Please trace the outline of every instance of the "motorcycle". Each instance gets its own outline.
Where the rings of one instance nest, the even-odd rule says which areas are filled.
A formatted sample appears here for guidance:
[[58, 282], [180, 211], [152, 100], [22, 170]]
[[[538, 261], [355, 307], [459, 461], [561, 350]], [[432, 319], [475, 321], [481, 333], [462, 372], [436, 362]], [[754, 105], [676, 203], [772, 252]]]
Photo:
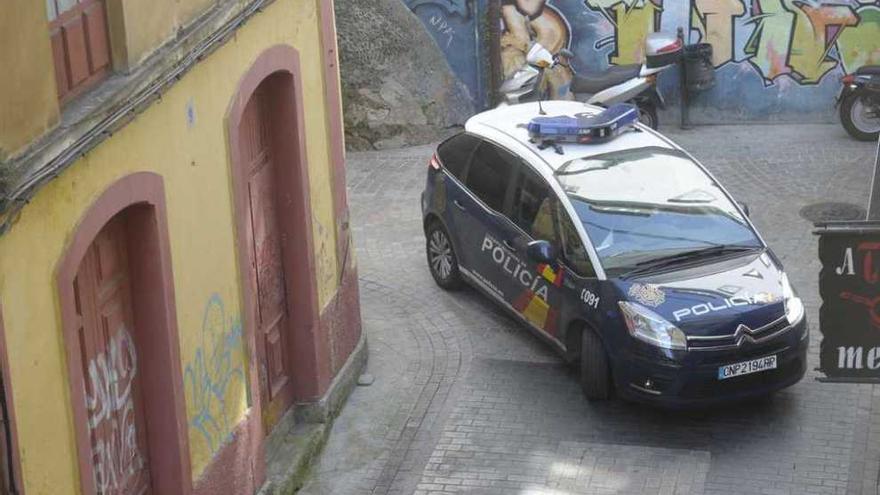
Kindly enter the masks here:
[[579, 75], [571, 65], [574, 54], [565, 48], [555, 55], [538, 43], [532, 43], [526, 58], [526, 64], [505, 81], [500, 88], [505, 103], [512, 104], [550, 99], [550, 89], [546, 81], [546, 71], [562, 65], [572, 76], [568, 91], [575, 100], [606, 107], [620, 102], [632, 102], [638, 106], [640, 113], [640, 121], [655, 130], [660, 125], [656, 110], [664, 108], [665, 104], [656, 84], [658, 74], [675, 64], [681, 55], [682, 43], [676, 36], [665, 33], [651, 33], [646, 40], [646, 63], [612, 66], [599, 74]]
[[841, 80], [843, 85], [836, 101], [842, 125], [851, 136], [862, 141], [876, 141], [880, 135], [880, 64], [858, 68], [854, 74], [844, 76]]

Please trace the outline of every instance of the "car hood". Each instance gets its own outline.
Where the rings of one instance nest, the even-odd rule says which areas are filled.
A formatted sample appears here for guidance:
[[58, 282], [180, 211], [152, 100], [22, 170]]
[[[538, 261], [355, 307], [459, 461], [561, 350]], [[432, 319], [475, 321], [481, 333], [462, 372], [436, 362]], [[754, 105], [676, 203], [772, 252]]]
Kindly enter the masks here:
[[776, 320], [785, 314], [782, 284], [784, 273], [766, 252], [726, 260], [711, 264], [628, 280], [616, 280], [615, 284], [621, 299], [639, 304], [651, 310], [677, 326], [689, 336], [712, 336], [732, 334], [741, 323], [755, 330]]

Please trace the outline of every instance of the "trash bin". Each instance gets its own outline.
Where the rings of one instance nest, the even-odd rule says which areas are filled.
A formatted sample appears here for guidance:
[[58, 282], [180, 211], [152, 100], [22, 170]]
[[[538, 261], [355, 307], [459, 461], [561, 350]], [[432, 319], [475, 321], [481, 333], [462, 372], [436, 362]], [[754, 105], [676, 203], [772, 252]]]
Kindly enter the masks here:
[[715, 69], [712, 62], [713, 52], [711, 44], [705, 43], [699, 43], [697, 44], [687, 45], [684, 50], [684, 63], [687, 80], [687, 87], [688, 91], [703, 91], [712, 87], [715, 85]]

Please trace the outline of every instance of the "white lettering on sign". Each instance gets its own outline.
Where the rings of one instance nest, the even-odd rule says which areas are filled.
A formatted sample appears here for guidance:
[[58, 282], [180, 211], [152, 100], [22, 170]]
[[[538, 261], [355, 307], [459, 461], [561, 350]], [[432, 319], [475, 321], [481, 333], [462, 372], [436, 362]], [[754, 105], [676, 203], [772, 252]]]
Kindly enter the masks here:
[[850, 276], [855, 275], [853, 259], [853, 252], [851, 246], [845, 250], [843, 264], [839, 267], [837, 267], [835, 271], [837, 275], [843, 275], [845, 274]]
[[[880, 369], [880, 347], [871, 347], [865, 355], [863, 347], [838, 347], [838, 369], [861, 369], [866, 368], [870, 370], [876, 370]], [[868, 359], [863, 359], [865, 357]]]
[[599, 305], [600, 299], [597, 295], [586, 289], [582, 289], [580, 296], [582, 301], [589, 306], [591, 306], [595, 309], [597, 309]]
[[544, 283], [542, 278], [529, 271], [524, 263], [506, 249], [497, 241], [487, 234], [482, 242], [481, 251], [484, 252], [489, 251], [492, 260], [501, 267], [504, 272], [547, 302], [548, 298], [548, 286]]

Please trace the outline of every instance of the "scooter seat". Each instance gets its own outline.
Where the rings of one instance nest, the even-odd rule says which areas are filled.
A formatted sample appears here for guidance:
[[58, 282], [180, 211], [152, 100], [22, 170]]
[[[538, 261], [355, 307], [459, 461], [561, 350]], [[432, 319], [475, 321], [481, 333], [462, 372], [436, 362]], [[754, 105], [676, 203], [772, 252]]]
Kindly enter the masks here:
[[880, 75], [880, 65], [866, 65], [868, 66], [863, 66], [857, 69], [856, 72], [857, 75]]
[[589, 75], [585, 76], [577, 75], [573, 78], [570, 88], [573, 93], [585, 93], [594, 94], [611, 87], [615, 86], [638, 76], [641, 71], [641, 64], [629, 64], [631, 65], [611, 66], [601, 73], [594, 75]]

